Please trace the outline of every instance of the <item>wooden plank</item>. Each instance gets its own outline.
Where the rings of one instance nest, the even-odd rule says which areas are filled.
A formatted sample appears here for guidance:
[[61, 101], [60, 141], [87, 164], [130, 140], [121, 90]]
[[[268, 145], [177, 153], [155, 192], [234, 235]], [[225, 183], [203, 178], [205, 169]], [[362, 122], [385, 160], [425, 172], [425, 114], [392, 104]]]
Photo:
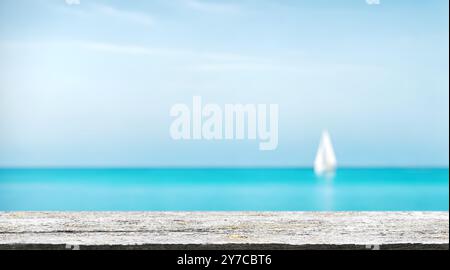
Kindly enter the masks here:
[[449, 239], [449, 212], [444, 212], [0, 212], [0, 249], [58, 249], [63, 248], [100, 249], [195, 249], [199, 248], [230, 249], [264, 248], [275, 249], [342, 249], [365, 248], [400, 249], [404, 248], [413, 249], [433, 248], [448, 249]]

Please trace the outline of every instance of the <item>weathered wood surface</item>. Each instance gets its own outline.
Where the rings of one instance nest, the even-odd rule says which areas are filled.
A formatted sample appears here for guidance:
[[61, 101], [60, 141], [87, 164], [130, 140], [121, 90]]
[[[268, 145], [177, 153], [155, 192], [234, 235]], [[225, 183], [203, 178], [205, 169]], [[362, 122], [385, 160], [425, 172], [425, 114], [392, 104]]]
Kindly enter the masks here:
[[443, 212], [0, 212], [0, 249], [43, 249], [79, 247], [83, 249], [113, 248], [122, 249], [194, 249], [198, 248], [229, 249], [263, 248], [274, 249], [339, 249], [366, 248], [370, 245], [374, 246], [381, 245], [380, 249], [448, 249], [449, 239], [449, 212]]

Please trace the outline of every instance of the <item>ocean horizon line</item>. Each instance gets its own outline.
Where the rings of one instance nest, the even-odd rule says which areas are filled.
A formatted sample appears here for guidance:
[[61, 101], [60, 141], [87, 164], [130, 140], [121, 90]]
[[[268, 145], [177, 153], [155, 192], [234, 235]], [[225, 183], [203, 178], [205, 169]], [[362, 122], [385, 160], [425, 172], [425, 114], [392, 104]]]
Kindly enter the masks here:
[[[314, 166], [22, 166], [14, 167], [0, 167], [0, 170], [235, 170], [258, 169], [267, 169], [306, 170], [314, 170]], [[368, 169], [442, 169], [449, 170], [449, 165], [445, 166], [341, 166], [336, 170], [346, 170], [353, 169], [351, 170]]]

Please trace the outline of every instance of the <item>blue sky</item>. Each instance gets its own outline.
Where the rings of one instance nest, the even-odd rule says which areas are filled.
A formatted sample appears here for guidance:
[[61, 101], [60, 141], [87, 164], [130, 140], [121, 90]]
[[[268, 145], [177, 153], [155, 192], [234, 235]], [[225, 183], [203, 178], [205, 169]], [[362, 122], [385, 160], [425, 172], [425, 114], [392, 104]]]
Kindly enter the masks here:
[[[1, 0], [0, 5], [0, 167], [32, 166], [312, 166], [322, 129], [330, 130], [339, 164], [343, 166], [448, 166], [449, 162], [449, 56], [448, 1], [440, 0], [415, 1], [399, 0], [381, 0], [379, 5], [368, 5], [365, 0], [331, 1], [268, 1], [254, 0], [232, 1], [174, 0], [96, 1], [80, 0], [80, 4], [69, 5], [63, 0]], [[206, 103], [278, 103], [280, 108], [278, 150], [264, 152], [258, 151], [257, 141], [174, 141], [169, 137], [170, 107], [176, 103], [191, 103], [193, 95], [201, 95]]]

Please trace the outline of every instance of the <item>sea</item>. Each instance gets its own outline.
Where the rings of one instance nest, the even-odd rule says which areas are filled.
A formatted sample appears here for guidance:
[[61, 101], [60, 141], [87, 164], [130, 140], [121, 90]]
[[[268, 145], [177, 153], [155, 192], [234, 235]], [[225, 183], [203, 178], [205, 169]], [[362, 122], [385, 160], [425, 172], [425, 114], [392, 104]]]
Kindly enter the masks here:
[[0, 211], [449, 211], [449, 168], [340, 168], [334, 174], [316, 175], [312, 168], [140, 168], [136, 169], [84, 168], [79, 169], [0, 169]]

